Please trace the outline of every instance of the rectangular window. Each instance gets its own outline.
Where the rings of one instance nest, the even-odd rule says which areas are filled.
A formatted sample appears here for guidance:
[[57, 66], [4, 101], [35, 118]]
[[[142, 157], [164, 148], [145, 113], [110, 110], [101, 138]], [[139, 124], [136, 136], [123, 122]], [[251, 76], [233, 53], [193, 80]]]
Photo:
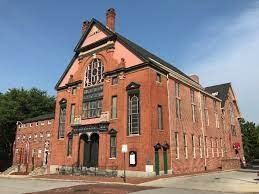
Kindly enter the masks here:
[[180, 99], [177, 98], [176, 101], [176, 117], [180, 119], [181, 117], [181, 103]]
[[158, 129], [162, 130], [163, 128], [163, 115], [162, 117], [163, 113], [162, 110], [162, 106], [160, 105], [159, 104], [157, 108], [158, 122]]
[[196, 154], [195, 143], [195, 137], [196, 136], [192, 135], [192, 148], [193, 154], [193, 158], [196, 158]]
[[214, 149], [213, 138], [211, 138], [211, 148], [212, 158], [214, 158]]
[[70, 134], [68, 136], [68, 141], [67, 152], [67, 156], [72, 156], [72, 152], [73, 140], [73, 136], [74, 135]]
[[175, 82], [175, 93], [176, 97], [180, 97], [180, 84], [177, 82]]
[[112, 76], [112, 85], [118, 84], [118, 76], [114, 76], [113, 78]]
[[98, 85], [84, 90], [83, 99], [83, 104], [82, 117], [85, 118], [94, 118], [99, 117], [101, 116], [102, 108], [103, 90], [103, 85]]
[[184, 147], [185, 157], [187, 160], [188, 156], [188, 152], [187, 141], [187, 136], [185, 132], [183, 135], [184, 143]]
[[217, 157], [219, 157], [219, 152], [218, 139], [216, 137], [216, 149]]
[[66, 113], [66, 106], [65, 104], [61, 104], [60, 108], [59, 123], [58, 134], [58, 138], [64, 138], [65, 130]]
[[42, 150], [40, 149], [42, 148], [38, 149], [38, 158], [41, 158]]
[[202, 138], [203, 137], [199, 136], [199, 146], [200, 158], [204, 157], [203, 156], [202, 147]]
[[76, 95], [76, 92], [77, 88], [76, 87], [72, 87], [72, 93], [71, 91], [72, 95]]
[[220, 138], [220, 142], [221, 152], [221, 156], [224, 157], [224, 151], [223, 146], [223, 142], [222, 138]]
[[130, 93], [132, 94], [128, 95], [128, 134], [131, 135], [136, 135], [140, 134], [140, 118], [139, 101], [139, 94], [137, 93]]
[[205, 135], [205, 140], [206, 152], [206, 156], [208, 159], [209, 155], [208, 142], [208, 140], [206, 136]]
[[209, 126], [209, 116], [208, 109], [206, 109], [204, 110], [205, 114], [205, 118], [206, 126]]
[[215, 112], [215, 118], [216, 124], [216, 128], [219, 128], [219, 121], [218, 114], [219, 113]]
[[194, 90], [191, 89], [190, 91], [191, 99], [191, 103], [195, 103], [195, 94]]
[[178, 132], [175, 132], [175, 147], [176, 155], [176, 159], [179, 159], [179, 145]]
[[102, 100], [95, 100], [97, 101], [93, 101], [85, 102], [83, 104], [83, 118], [93, 118], [100, 117], [102, 109]]
[[190, 92], [191, 99], [191, 103], [192, 117], [192, 121], [195, 122], [196, 122], [196, 111], [195, 98], [195, 94], [194, 90], [191, 89]]
[[71, 104], [70, 117], [70, 123], [73, 124], [74, 123], [75, 113], [75, 104]]
[[110, 138], [110, 158], [116, 158], [116, 135], [111, 135]]
[[117, 118], [117, 96], [112, 96], [112, 100], [111, 111], [111, 117], [112, 119]]
[[161, 74], [157, 73], [156, 76], [156, 81], [161, 83]]

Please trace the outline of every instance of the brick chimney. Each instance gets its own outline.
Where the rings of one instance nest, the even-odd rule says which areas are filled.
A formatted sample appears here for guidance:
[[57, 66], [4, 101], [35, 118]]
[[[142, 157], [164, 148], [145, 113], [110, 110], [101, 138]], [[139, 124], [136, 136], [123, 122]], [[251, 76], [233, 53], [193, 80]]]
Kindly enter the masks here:
[[111, 31], [115, 31], [115, 15], [116, 17], [115, 9], [113, 8], [111, 8], [107, 10], [106, 15], [106, 27], [110, 29]]
[[84, 34], [88, 27], [90, 23], [89, 21], [85, 20], [84, 22], [83, 20], [82, 27], [82, 34]]

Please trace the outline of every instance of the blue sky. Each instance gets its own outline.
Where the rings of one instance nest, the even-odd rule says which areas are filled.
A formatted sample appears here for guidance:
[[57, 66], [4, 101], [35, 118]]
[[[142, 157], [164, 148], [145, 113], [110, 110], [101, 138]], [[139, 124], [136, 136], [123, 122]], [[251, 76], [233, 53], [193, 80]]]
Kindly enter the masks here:
[[108, 8], [114, 7], [117, 13], [116, 22], [116, 31], [170, 62], [188, 74], [198, 74], [203, 85], [204, 86], [226, 82], [232, 82], [238, 98], [239, 105], [244, 117], [259, 123], [259, 109], [258, 105], [259, 95], [259, 57], [258, 53], [259, 47], [259, 2], [248, 0], [225, 0], [211, 1], [199, 0], [195, 1], [187, 0], [176, 1], [170, 0], [159, 1], [137, 0], [123, 1], [119, 0], [109, 1], [87, 1], [83, 0], [71, 1], [66, 0], [60, 1], [46, 0], [42, 1], [28, 0], [0, 0], [0, 66], [1, 70], [0, 83], [0, 92], [5, 92], [8, 88], [17, 87], [30, 88], [34, 86], [46, 90], [51, 94], [55, 95], [54, 86], [73, 55], [73, 50], [81, 34], [81, 24], [84, 19], [89, 20], [93, 17], [105, 23], [105, 13]]

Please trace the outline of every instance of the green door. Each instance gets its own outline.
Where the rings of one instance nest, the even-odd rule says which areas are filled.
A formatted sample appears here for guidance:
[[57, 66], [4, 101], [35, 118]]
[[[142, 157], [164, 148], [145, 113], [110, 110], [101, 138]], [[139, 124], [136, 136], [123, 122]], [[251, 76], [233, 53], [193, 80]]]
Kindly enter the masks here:
[[155, 169], [156, 175], [159, 175], [159, 154], [158, 150], [155, 150]]
[[168, 167], [167, 154], [167, 150], [163, 150], [163, 154], [164, 168], [164, 174], [168, 174]]

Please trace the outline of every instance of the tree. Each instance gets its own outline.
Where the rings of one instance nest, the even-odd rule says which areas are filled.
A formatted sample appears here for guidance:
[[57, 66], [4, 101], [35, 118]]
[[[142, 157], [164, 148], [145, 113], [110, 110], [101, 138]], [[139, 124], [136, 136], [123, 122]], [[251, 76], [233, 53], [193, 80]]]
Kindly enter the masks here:
[[46, 91], [43, 91], [39, 89], [35, 88], [28, 90], [22, 89], [24, 88], [19, 89], [13, 88], [15, 89], [10, 89], [4, 93], [0, 93], [0, 151], [8, 153], [10, 161], [12, 158], [12, 153], [13, 143], [15, 139], [16, 129], [16, 121], [22, 121], [26, 119], [38, 116], [42, 114], [46, 114], [54, 111], [55, 104], [55, 100], [53, 96], [49, 96]]
[[243, 142], [244, 154], [247, 161], [250, 162], [255, 158], [259, 156], [259, 126], [256, 126], [254, 122], [245, 121], [244, 119], [241, 119], [240, 122], [241, 129], [243, 137]]

